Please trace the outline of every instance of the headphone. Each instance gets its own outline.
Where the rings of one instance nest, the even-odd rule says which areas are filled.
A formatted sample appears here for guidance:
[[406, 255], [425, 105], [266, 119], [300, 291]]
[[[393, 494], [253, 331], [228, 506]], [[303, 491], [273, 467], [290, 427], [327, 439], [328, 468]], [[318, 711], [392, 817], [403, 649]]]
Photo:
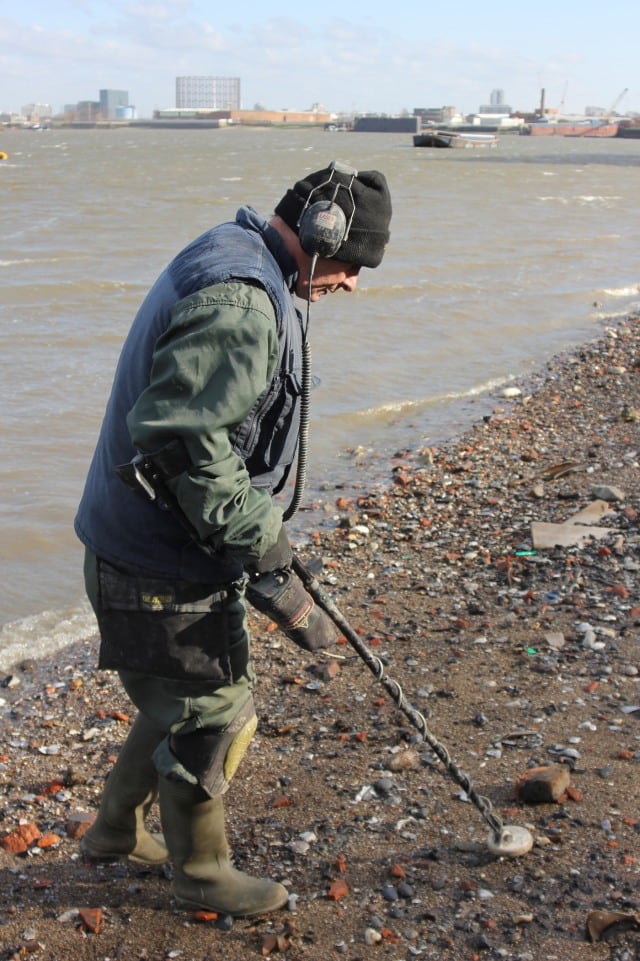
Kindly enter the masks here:
[[[303, 250], [312, 257], [329, 258], [334, 256], [348, 236], [356, 209], [352, 189], [353, 180], [357, 177], [358, 171], [347, 165], [334, 161], [329, 166], [330, 173], [328, 178], [310, 191], [297, 223], [299, 241]], [[341, 206], [335, 202], [341, 188], [348, 193], [351, 207], [351, 212], [348, 218]], [[331, 184], [335, 186], [330, 200], [311, 201], [314, 194]], [[345, 184], [334, 178], [334, 173], [350, 178], [349, 183]]]

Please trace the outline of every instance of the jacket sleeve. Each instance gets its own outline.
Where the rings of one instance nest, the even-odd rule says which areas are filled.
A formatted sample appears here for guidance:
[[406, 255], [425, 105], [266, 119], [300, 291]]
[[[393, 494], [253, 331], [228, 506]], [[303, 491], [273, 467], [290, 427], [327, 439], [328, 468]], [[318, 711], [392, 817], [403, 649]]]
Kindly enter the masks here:
[[192, 466], [169, 482], [178, 503], [203, 540], [244, 563], [262, 555], [276, 543], [282, 523], [282, 512], [273, 505], [269, 492], [253, 488], [243, 460], [232, 449], [229, 434], [247, 416], [269, 382], [277, 364], [278, 346], [274, 309], [264, 289], [234, 282], [204, 289], [175, 305], [169, 326], [155, 346], [149, 383], [131, 410], [126, 421], [133, 442], [140, 451], [151, 455], [179, 437], [185, 445]]

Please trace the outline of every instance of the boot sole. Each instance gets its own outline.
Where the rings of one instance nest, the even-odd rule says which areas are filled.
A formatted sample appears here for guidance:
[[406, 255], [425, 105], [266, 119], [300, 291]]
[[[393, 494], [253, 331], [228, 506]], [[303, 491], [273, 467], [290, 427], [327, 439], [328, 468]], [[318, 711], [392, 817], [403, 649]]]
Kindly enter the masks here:
[[80, 853], [85, 860], [92, 863], [112, 863], [118, 861], [125, 861], [150, 867], [161, 866], [167, 863], [169, 859], [168, 851], [165, 858], [157, 860], [153, 860], [142, 858], [131, 853], [123, 852], [115, 852], [99, 851], [95, 849], [90, 849], [86, 846], [81, 844], [80, 849]]
[[177, 906], [184, 910], [198, 910], [211, 911], [224, 916], [230, 916], [236, 918], [245, 918], [258, 916], [271, 913], [284, 907], [287, 903], [289, 896], [288, 892], [286, 898], [280, 899], [272, 905], [263, 907], [257, 910], [235, 911], [205, 903], [183, 898], [178, 896], [174, 896]]

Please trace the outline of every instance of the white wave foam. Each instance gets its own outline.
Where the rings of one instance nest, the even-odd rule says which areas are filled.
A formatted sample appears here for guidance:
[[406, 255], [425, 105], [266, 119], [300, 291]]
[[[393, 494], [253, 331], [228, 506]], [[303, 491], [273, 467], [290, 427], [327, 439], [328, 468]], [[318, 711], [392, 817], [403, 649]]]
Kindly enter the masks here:
[[620, 196], [614, 195], [609, 196], [607, 195], [579, 195], [575, 198], [580, 202], [585, 203], [603, 202], [607, 203], [613, 201], [618, 201], [622, 199]]
[[41, 265], [47, 263], [59, 263], [59, 257], [45, 257], [43, 258], [23, 258], [11, 260], [0, 260], [0, 267], [11, 267], [35, 264]]
[[5, 624], [0, 631], [0, 670], [5, 671], [26, 659], [37, 660], [55, 654], [74, 642], [89, 639], [97, 634], [97, 626], [93, 612], [87, 601], [77, 607], [66, 610], [50, 610]]
[[[626, 305], [625, 307], [618, 310], [611, 310], [611, 309], [595, 311], [593, 315], [598, 322], [613, 323], [629, 318], [630, 305]], [[640, 304], [638, 304], [638, 309], [640, 309]]]
[[634, 285], [629, 285], [618, 288], [608, 288], [603, 290], [603, 294], [610, 297], [620, 298], [636, 296], [640, 294], [640, 285], [636, 284]]
[[462, 391], [453, 391], [425, 398], [400, 400], [395, 402], [387, 402], [356, 412], [353, 416], [364, 419], [374, 419], [382, 415], [403, 413], [408, 411], [421, 409], [441, 403], [465, 399], [489, 393], [515, 380], [513, 375], [507, 375], [503, 377], [492, 379], [482, 384], [474, 386]]

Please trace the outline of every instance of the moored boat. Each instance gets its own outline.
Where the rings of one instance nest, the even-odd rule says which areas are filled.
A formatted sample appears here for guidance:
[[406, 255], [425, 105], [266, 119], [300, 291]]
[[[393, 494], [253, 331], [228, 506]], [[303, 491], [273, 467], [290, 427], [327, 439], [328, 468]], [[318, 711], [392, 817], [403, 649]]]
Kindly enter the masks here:
[[531, 122], [522, 128], [522, 133], [534, 136], [577, 136], [603, 138], [609, 138], [617, 136], [619, 124], [600, 121], [585, 120], [572, 122], [552, 121], [545, 121]]
[[464, 148], [484, 146], [493, 147], [497, 146], [498, 138], [495, 133], [473, 133], [439, 130], [425, 131], [414, 135], [413, 140], [414, 146], [419, 147], [454, 148]]
[[568, 132], [564, 136], [577, 137], [585, 137], [612, 138], [618, 136], [619, 126], [617, 123], [605, 123], [598, 125], [591, 125]]

